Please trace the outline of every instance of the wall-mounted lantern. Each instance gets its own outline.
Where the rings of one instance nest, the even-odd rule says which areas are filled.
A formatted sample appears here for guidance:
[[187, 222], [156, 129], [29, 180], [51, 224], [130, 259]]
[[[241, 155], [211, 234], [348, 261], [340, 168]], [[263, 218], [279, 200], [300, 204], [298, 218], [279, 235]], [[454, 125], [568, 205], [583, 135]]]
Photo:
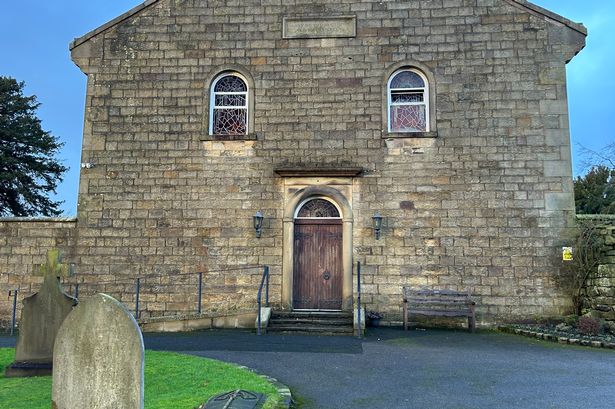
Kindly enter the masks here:
[[378, 212], [376, 212], [372, 217], [374, 233], [375, 235], [375, 239], [378, 240], [380, 239], [382, 226], [383, 216]]
[[263, 218], [264, 218], [261, 212], [257, 211], [255, 215], [253, 217], [253, 225], [256, 232], [256, 237], [259, 238], [261, 237]]

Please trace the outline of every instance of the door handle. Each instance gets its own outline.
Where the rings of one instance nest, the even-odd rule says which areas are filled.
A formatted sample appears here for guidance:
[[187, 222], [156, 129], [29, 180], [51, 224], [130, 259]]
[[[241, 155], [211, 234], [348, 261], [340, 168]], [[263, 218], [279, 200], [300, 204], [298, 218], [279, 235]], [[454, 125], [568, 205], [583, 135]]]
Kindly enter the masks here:
[[324, 280], [329, 280], [331, 278], [331, 274], [327, 271], [325, 271], [322, 276]]

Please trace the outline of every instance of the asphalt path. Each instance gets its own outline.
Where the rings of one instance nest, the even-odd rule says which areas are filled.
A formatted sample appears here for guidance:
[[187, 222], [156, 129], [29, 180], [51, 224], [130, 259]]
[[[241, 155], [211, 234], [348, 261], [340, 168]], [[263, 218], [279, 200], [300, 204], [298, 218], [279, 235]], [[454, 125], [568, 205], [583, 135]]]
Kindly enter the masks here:
[[[252, 332], [238, 331], [205, 331], [176, 334], [144, 334], [145, 344], [148, 349], [175, 351], [232, 362], [250, 367], [274, 377], [291, 388], [297, 407], [302, 409], [421, 408], [581, 408], [588, 409], [615, 408], [615, 351], [561, 345], [496, 332], [479, 332], [475, 334], [459, 331], [431, 330], [423, 331], [382, 328], [369, 331], [366, 338], [280, 335], [269, 334], [259, 337]], [[14, 338], [0, 336], [0, 346], [14, 346]]]
[[424, 331], [381, 328], [369, 331], [366, 338], [276, 335], [270, 334], [259, 337], [252, 333], [232, 331], [213, 331], [176, 335], [146, 335], [146, 347], [154, 349], [173, 350], [245, 365], [276, 378], [290, 387], [300, 409], [422, 408], [556, 408], [615, 409], [615, 351], [560, 345], [496, 332], [480, 332], [475, 334], [459, 331], [431, 330]]

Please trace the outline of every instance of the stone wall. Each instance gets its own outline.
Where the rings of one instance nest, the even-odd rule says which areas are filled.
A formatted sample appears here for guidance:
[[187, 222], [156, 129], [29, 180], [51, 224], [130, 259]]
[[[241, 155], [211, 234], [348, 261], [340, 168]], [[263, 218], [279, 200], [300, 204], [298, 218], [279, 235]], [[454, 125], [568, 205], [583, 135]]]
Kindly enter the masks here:
[[21, 218], [0, 218], [0, 295], [0, 328], [6, 327], [11, 318], [12, 304], [12, 298], [7, 297], [9, 290], [19, 289], [19, 298], [17, 319], [21, 310], [21, 300], [25, 297], [37, 292], [44, 278], [38, 275], [35, 269], [35, 265], [44, 263], [47, 250], [54, 248], [61, 248], [65, 254], [65, 260], [70, 261], [75, 245], [76, 219], [66, 218], [43, 218], [39, 219]]
[[[351, 260], [363, 262], [363, 299], [368, 308], [384, 312], [387, 319], [400, 319], [402, 285], [471, 290], [477, 297], [479, 318], [485, 322], [563, 313], [571, 307], [569, 299], [554, 281], [561, 267], [561, 246], [570, 243], [574, 219], [565, 65], [585, 44], [583, 27], [516, 0], [445, 0], [429, 1], [323, 0], [259, 1], [149, 0], [133, 11], [73, 43], [72, 58], [88, 77], [82, 160], [94, 166], [81, 171], [77, 227], [78, 239], [71, 255], [81, 271], [105, 281], [117, 277], [206, 272], [205, 283], [217, 283], [207, 308], [252, 308], [261, 274], [223, 268], [270, 264], [273, 303], [283, 307], [285, 238], [284, 233], [285, 186], [326, 185], [348, 187], [346, 201], [352, 205]], [[432, 81], [434, 103], [432, 132], [414, 135], [387, 133], [386, 82], [396, 67], [420, 67]], [[248, 80], [255, 96], [251, 134], [236, 141], [208, 135], [209, 89], [212, 79], [223, 70], [239, 70]], [[356, 15], [356, 36], [347, 38], [283, 38], [283, 17]], [[278, 175], [276, 168], [363, 168], [361, 176], [317, 178]], [[371, 217], [377, 210], [386, 218], [381, 240], [374, 239]], [[192, 305], [191, 294], [178, 287], [165, 296], [180, 304]], [[259, 209], [265, 216], [262, 238], [255, 238], [251, 217]], [[152, 290], [149, 301], [154, 307], [160, 294]]]
[[592, 315], [610, 321], [615, 321], [615, 216], [611, 215], [578, 215], [579, 220], [594, 222], [597, 227], [604, 244], [603, 249], [602, 260], [595, 273], [588, 280], [586, 291], [587, 298], [586, 303], [586, 307]]

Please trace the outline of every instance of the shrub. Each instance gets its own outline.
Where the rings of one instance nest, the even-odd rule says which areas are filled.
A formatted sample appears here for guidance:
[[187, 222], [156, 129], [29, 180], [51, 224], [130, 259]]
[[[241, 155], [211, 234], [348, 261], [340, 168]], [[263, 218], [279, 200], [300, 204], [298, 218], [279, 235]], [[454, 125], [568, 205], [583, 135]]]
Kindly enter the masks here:
[[569, 315], [565, 317], [564, 318], [564, 323], [569, 326], [573, 326], [573, 327], [577, 326], [579, 317], [578, 316], [573, 314], [574, 315]]
[[599, 319], [587, 315], [579, 318], [577, 325], [577, 328], [580, 333], [586, 335], [596, 335], [600, 333], [601, 327], [601, 323]]
[[570, 292], [576, 315], [581, 315], [584, 304], [584, 292], [588, 280], [592, 274], [596, 271], [601, 259], [603, 242], [599, 229], [593, 221], [589, 220], [584, 220], [579, 223], [578, 236], [574, 244], [574, 258], [572, 263], [566, 265], [558, 279], [559, 283], [565, 289]]

